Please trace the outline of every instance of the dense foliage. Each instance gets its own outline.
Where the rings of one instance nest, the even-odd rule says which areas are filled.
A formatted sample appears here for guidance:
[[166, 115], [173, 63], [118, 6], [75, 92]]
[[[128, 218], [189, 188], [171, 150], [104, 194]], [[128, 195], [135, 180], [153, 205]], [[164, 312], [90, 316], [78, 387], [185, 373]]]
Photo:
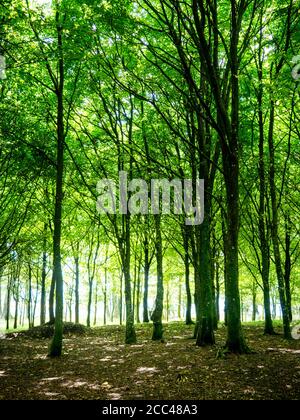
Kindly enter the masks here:
[[[0, 79], [0, 315], [8, 328], [55, 321], [55, 333], [50, 352], [52, 356], [61, 355], [62, 319], [88, 325], [126, 322], [126, 343], [136, 343], [135, 323], [153, 321], [153, 340], [163, 339], [162, 320], [183, 319], [189, 324], [195, 319], [195, 337], [199, 346], [214, 344], [214, 332], [221, 319], [228, 327], [226, 349], [240, 353], [250, 351], [243, 337], [241, 320], [265, 319], [265, 333], [273, 334], [272, 318], [282, 318], [285, 338], [291, 338], [290, 324], [300, 311], [299, 248], [299, 129], [300, 125], [299, 68], [300, 15], [299, 3], [292, 0], [214, 0], [200, 1], [154, 0], [121, 1], [67, 0], [1, 0], [0, 53], [6, 60], [5, 78]], [[202, 225], [187, 226], [183, 215], [139, 214], [99, 214], [96, 207], [98, 181], [104, 179], [119, 180], [119, 171], [126, 171], [129, 180], [174, 179], [205, 180], [205, 216]]]

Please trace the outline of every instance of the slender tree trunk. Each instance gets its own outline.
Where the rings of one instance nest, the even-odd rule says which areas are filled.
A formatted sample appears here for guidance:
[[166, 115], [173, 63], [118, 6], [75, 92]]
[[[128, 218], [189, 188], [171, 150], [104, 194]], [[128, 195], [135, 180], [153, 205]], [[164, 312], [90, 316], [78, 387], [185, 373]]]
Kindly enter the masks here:
[[119, 302], [119, 306], [118, 304], [119, 310], [119, 324], [122, 325], [123, 323], [123, 289], [123, 277], [124, 275], [123, 270], [120, 276], [120, 287]]
[[93, 325], [96, 326], [97, 322], [97, 318], [98, 302], [98, 282], [96, 282], [95, 298], [94, 301], [94, 320]]
[[17, 329], [18, 327], [18, 322], [19, 304], [20, 297], [19, 295], [20, 283], [20, 279], [19, 277], [20, 273], [18, 273], [16, 281], [17, 281], [17, 283], [15, 295], [15, 307], [14, 324], [14, 329]]
[[291, 287], [290, 282], [292, 265], [291, 260], [291, 229], [289, 217], [286, 217], [285, 230], [285, 269], [284, 274], [285, 284], [286, 296], [286, 300], [288, 311], [290, 321], [291, 323], [293, 319], [292, 310], [292, 302]]
[[115, 311], [118, 306], [117, 298], [113, 293], [110, 298], [110, 319], [111, 323], [113, 323], [115, 318]]
[[107, 267], [105, 267], [105, 271], [104, 288], [104, 305], [103, 312], [104, 310], [103, 317], [103, 322], [105, 326], [107, 323]]
[[215, 295], [216, 303], [215, 302], [216, 310], [216, 315], [217, 323], [221, 322], [220, 321], [220, 286], [219, 269], [219, 265], [217, 262], [216, 267], [216, 297]]
[[190, 227], [184, 225], [183, 230], [184, 253], [185, 278], [186, 298], [186, 308], [185, 321], [186, 325], [192, 325], [193, 323], [191, 314], [192, 306], [192, 298], [190, 284], [190, 266], [189, 245], [189, 237]]
[[87, 314], [87, 322], [86, 320], [87, 327], [90, 327], [91, 323], [90, 321], [91, 319], [91, 314], [92, 296], [93, 282], [93, 278], [89, 277], [88, 292], [88, 297]]
[[75, 265], [75, 323], [78, 324], [79, 324], [80, 321], [79, 316], [79, 285], [80, 281], [79, 264], [79, 257], [77, 254], [75, 258], [74, 257]]
[[54, 220], [53, 251], [53, 277], [56, 288], [55, 326], [53, 339], [51, 343], [49, 357], [58, 357], [62, 354], [63, 336], [63, 276], [61, 262], [61, 241], [62, 219], [63, 197], [64, 162], [65, 133], [64, 128], [64, 107], [63, 103], [64, 85], [64, 70], [63, 47], [63, 29], [60, 22], [60, 14], [58, 10], [56, 12], [56, 21], [58, 48], [59, 57], [58, 62], [59, 79], [57, 83], [57, 88], [56, 92], [57, 100], [57, 156], [56, 179], [55, 209]]
[[134, 265], [134, 274], [133, 287], [133, 291], [132, 306], [134, 317], [135, 319], [135, 308], [136, 310], [135, 304], [136, 300], [137, 286], [137, 261], [136, 256], [135, 254]]
[[215, 280], [216, 272], [215, 266], [216, 254], [216, 249], [215, 244], [212, 249], [211, 264], [211, 270], [212, 290], [212, 298], [213, 304], [212, 302], [213, 316], [213, 327], [215, 331], [218, 329], [218, 317], [216, 303], [216, 284]]
[[169, 289], [169, 285], [167, 282], [166, 291], [166, 302], [165, 315], [167, 323], [169, 322], [170, 306], [170, 296]]
[[9, 276], [7, 286], [7, 291], [6, 308], [6, 330], [9, 330], [10, 324], [10, 313], [11, 295], [11, 287], [12, 281], [11, 276]]
[[144, 243], [144, 284], [143, 305], [143, 322], [145, 323], [149, 323], [148, 299], [149, 278], [150, 267], [149, 256], [149, 246], [148, 237], [146, 236]]
[[37, 270], [36, 281], [36, 293], [35, 293], [33, 309], [32, 314], [32, 327], [34, 327], [35, 323], [36, 311], [38, 299], [39, 293], [39, 269]]
[[92, 299], [96, 269], [96, 265], [100, 246], [100, 242], [99, 231], [97, 234], [96, 244], [96, 248], [93, 256], [93, 250], [94, 244], [93, 235], [90, 245], [90, 250], [88, 260], [88, 274], [89, 280], [88, 287], [89, 285], [88, 296], [87, 317], [87, 326], [90, 327], [91, 323], [91, 317]]
[[134, 316], [132, 304], [131, 285], [130, 267], [131, 245], [130, 240], [131, 242], [130, 231], [130, 215], [128, 214], [123, 217], [125, 217], [125, 226], [126, 224], [125, 239], [126, 243], [125, 248], [125, 254], [123, 254], [123, 267], [124, 271], [125, 293], [125, 297], [126, 319], [126, 331], [125, 340], [126, 344], [136, 344], [136, 335], [134, 325]]
[[226, 291], [227, 321], [228, 331], [226, 346], [229, 352], [238, 353], [244, 353], [249, 351], [244, 339], [241, 326], [240, 294], [239, 293], [239, 272], [238, 249], [239, 215], [239, 194], [238, 181], [239, 177], [238, 162], [237, 160], [231, 164], [225, 162], [226, 173], [227, 183], [226, 181], [227, 195], [227, 223], [228, 223], [226, 239]]
[[226, 240], [226, 234], [225, 219], [226, 217], [223, 211], [222, 212], [222, 232], [223, 244], [224, 264], [224, 277], [225, 291], [224, 310], [224, 323], [227, 328], [228, 322], [228, 315], [227, 317], [228, 312], [228, 308], [226, 292], [227, 288], [227, 271], [226, 252], [226, 247], [227, 249]]
[[[179, 283], [179, 287], [178, 294], [178, 306], [177, 310], [178, 314], [177, 313], [178, 317], [178, 320], [181, 320], [181, 312], [182, 296], [182, 290], [181, 283], [180, 283]], [[179, 279], [179, 282], [181, 281], [181, 279]]]
[[47, 254], [46, 250], [47, 242], [46, 235], [47, 227], [46, 223], [44, 229], [43, 249], [42, 264], [41, 285], [41, 293], [40, 314], [40, 323], [41, 325], [45, 324], [46, 320], [46, 280], [47, 272], [46, 274], [47, 266]]
[[[204, 205], [205, 213], [203, 223], [197, 227], [197, 249], [199, 268], [200, 268], [199, 275], [198, 295], [197, 300], [198, 310], [197, 325], [196, 346], [202, 346], [211, 345], [215, 344], [214, 327], [214, 306], [212, 269], [211, 242], [211, 206], [212, 201], [211, 192], [212, 188], [209, 171], [209, 164], [207, 160], [207, 155], [209, 155], [209, 149], [211, 142], [209, 132], [204, 125], [202, 120], [199, 120], [199, 125], [198, 144], [200, 145], [199, 168], [199, 172], [200, 178], [205, 180], [204, 193]], [[204, 85], [201, 89], [205, 89]]]
[[[194, 334], [193, 338], [196, 339], [198, 334], [198, 330], [200, 317], [199, 307], [200, 285], [200, 270], [198, 254], [195, 244], [193, 242], [193, 253], [194, 271], [194, 275], [195, 291], [194, 298], [196, 314], [196, 321], [194, 330]], [[196, 237], [197, 239], [198, 231], [197, 226], [196, 228]], [[196, 241], [199, 243], [199, 240]]]
[[256, 284], [253, 284], [252, 291], [252, 321], [254, 322], [256, 321], [257, 309], [257, 295]]
[[214, 304], [213, 299], [212, 287], [211, 272], [210, 249], [209, 245], [210, 243], [210, 229], [208, 215], [210, 210], [208, 209], [203, 223], [200, 227], [200, 231], [198, 247], [200, 251], [200, 277], [199, 304], [199, 314], [196, 342], [196, 346], [202, 346], [215, 344], [214, 330], [213, 307]]
[[141, 286], [141, 261], [139, 258], [138, 273], [137, 286], [136, 303], [136, 322], [139, 323], [140, 323], [140, 304]]
[[32, 309], [32, 268], [30, 262], [28, 265], [28, 298], [27, 311], [27, 315], [29, 330], [32, 326], [32, 317], [31, 313]]
[[[263, 103], [263, 70], [262, 49], [263, 33], [261, 29], [259, 47], [259, 58], [258, 77], [259, 81], [258, 96], [258, 106], [259, 128], [259, 192], [260, 196], [259, 209], [259, 234], [261, 253], [262, 279], [263, 285], [264, 304], [265, 322], [265, 327], [264, 334], [273, 335], [274, 331], [271, 313], [270, 298], [270, 286], [269, 282], [270, 264], [270, 249], [266, 234], [267, 230], [266, 221], [266, 185], [265, 162], [265, 158], [264, 145], [265, 141], [264, 128]], [[263, 17], [261, 13], [260, 22], [263, 25], [262, 21]]]
[[23, 309], [24, 305], [22, 301], [22, 299], [20, 304], [19, 319], [19, 325], [23, 326], [22, 322], [23, 318]]
[[52, 277], [51, 281], [49, 297], [49, 322], [50, 324], [54, 324], [55, 320], [55, 307], [54, 303], [55, 297], [55, 281], [53, 273], [52, 272]]
[[161, 215], [154, 215], [155, 224], [156, 238], [155, 244], [156, 248], [157, 272], [157, 290], [155, 304], [155, 308], [152, 314], [151, 319], [153, 322], [153, 331], [152, 340], [163, 340], [163, 327], [162, 323], [163, 309], [164, 289], [163, 282], [163, 259], [162, 248], [161, 225]]
[[270, 192], [272, 212], [271, 229], [275, 263], [277, 276], [279, 296], [283, 319], [284, 335], [286, 339], [291, 339], [291, 332], [289, 315], [285, 292], [285, 283], [281, 257], [280, 248], [278, 226], [278, 206], [276, 193], [275, 172], [275, 153], [274, 138], [275, 110], [275, 104], [273, 100], [271, 100], [270, 109], [269, 136], [268, 135], [269, 147], [269, 155], [270, 163], [269, 176]]
[[224, 177], [226, 188], [226, 218], [227, 222], [226, 243], [226, 290], [227, 312], [227, 319], [228, 323], [226, 347], [229, 352], [236, 353], [248, 353], [249, 349], [245, 341], [242, 330], [241, 323], [240, 296], [239, 291], [239, 260], [238, 249], [239, 243], [238, 239], [239, 235], [239, 162], [239, 64], [238, 53], [240, 26], [239, 18], [240, 8], [235, 0], [231, 0], [231, 22], [232, 26], [231, 31], [230, 59], [231, 73], [231, 126], [227, 134], [228, 145], [223, 145], [222, 149]]

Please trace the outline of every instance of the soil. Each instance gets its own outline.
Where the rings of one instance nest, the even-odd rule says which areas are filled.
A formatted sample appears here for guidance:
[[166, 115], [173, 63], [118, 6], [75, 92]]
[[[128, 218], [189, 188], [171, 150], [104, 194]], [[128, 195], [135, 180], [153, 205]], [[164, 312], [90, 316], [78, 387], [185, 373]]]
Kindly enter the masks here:
[[20, 333], [0, 338], [0, 399], [23, 400], [49, 399], [54, 400], [81, 400], [137, 400], [141, 399], [154, 400], [261, 400], [298, 400], [300, 396], [300, 341], [287, 341], [281, 336], [264, 336], [262, 327], [251, 326], [245, 327], [245, 333], [249, 344], [254, 353], [249, 355], [224, 355], [220, 349], [225, 340], [226, 330], [224, 326], [217, 331], [217, 347], [197, 348], [191, 338], [193, 327], [177, 323], [165, 325], [165, 342], [151, 342], [151, 325], [142, 325], [137, 327], [138, 345], [124, 345], [124, 328], [115, 326], [92, 329], [81, 335], [67, 335], [64, 340], [64, 355], [58, 359], [47, 359], [48, 346], [50, 342], [48, 338], [34, 338]]

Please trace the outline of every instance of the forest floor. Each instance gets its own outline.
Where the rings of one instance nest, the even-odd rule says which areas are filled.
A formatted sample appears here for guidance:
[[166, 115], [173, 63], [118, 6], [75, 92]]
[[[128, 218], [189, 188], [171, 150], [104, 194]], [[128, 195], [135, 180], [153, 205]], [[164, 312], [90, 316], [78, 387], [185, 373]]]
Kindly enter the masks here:
[[217, 357], [218, 347], [224, 343], [226, 331], [222, 326], [217, 333], [217, 346], [212, 348], [197, 348], [192, 337], [192, 328], [179, 323], [172, 323], [165, 326], [165, 343], [151, 342], [151, 325], [137, 326], [138, 344], [129, 346], [123, 344], [124, 331], [122, 327], [112, 326], [94, 329], [82, 336], [67, 336], [64, 341], [64, 353], [62, 357], [54, 360], [46, 357], [49, 344], [49, 339], [35, 339], [22, 336], [11, 338], [0, 338], [0, 400], [35, 399], [65, 399], [136, 400], [140, 399], [157, 400], [178, 400], [233, 399], [238, 400], [281, 399], [300, 399], [300, 340], [288, 342], [280, 336], [265, 337], [261, 326], [245, 326], [245, 333], [251, 348], [255, 353], [250, 355]]

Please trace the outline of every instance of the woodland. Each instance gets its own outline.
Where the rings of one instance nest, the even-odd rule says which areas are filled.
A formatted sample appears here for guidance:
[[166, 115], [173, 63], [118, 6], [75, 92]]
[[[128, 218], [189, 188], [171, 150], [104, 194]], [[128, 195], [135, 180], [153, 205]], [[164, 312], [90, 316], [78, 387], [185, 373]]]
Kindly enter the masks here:
[[[189, 400], [220, 399], [300, 399], [300, 196], [300, 0], [11, 0], [0, 0], [0, 399], [128, 399]], [[128, 211], [101, 212], [98, 205], [102, 180], [120, 184], [120, 174], [126, 174], [127, 184], [140, 180], [126, 195], [116, 192], [121, 207], [134, 202]], [[187, 182], [194, 188], [190, 200], [196, 205], [196, 190], [199, 180], [204, 180], [201, 223], [187, 223], [187, 209], [175, 211]], [[163, 202], [153, 211], [151, 190], [142, 196], [141, 185], [152, 185], [153, 180], [164, 180], [169, 186], [170, 212], [163, 212]]]

